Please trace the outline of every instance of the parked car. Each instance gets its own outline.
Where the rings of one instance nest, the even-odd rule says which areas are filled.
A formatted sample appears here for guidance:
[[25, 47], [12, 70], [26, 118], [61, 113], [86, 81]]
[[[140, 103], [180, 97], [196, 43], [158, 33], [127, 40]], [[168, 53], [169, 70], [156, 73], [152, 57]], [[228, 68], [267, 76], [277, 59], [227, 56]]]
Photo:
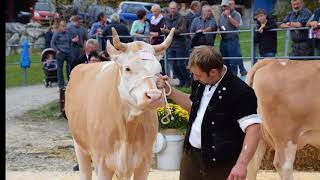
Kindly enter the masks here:
[[30, 12], [24, 11], [20, 11], [17, 16], [17, 22], [19, 22], [25, 24], [29, 23], [32, 17], [32, 13]]
[[41, 24], [49, 24], [50, 20], [51, 19], [56, 18], [59, 16], [57, 12], [54, 4], [49, 1], [47, 2], [43, 1], [39, 2], [40, 1], [36, 2], [33, 8], [31, 8], [32, 16], [32, 20]]
[[132, 24], [133, 22], [133, 21], [137, 20], [137, 18], [136, 14], [138, 10], [143, 9], [147, 12], [147, 19], [150, 20], [151, 20], [152, 15], [151, 11], [151, 7], [157, 3], [139, 2], [124, 1], [120, 3], [117, 14], [118, 13], [120, 17], [120, 19], [121, 21], [126, 23], [128, 24]]

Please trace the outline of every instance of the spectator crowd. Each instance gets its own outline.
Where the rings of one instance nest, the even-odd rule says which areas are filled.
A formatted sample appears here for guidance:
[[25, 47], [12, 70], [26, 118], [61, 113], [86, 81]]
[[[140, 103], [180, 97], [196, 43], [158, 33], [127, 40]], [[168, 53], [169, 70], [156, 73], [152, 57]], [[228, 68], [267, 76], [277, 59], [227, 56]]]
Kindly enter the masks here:
[[[111, 28], [114, 27], [117, 31], [122, 42], [126, 43], [134, 41], [144, 41], [153, 45], [161, 43], [172, 27], [176, 29], [171, 47], [167, 51], [168, 65], [174, 72], [173, 76], [179, 79], [179, 87], [190, 87], [191, 83], [191, 75], [187, 69], [188, 58], [192, 50], [198, 46], [203, 45], [215, 46], [215, 40], [217, 36], [217, 31], [221, 32], [220, 51], [224, 58], [224, 64], [236, 75], [245, 76], [247, 71], [243, 63], [239, 38], [239, 32], [233, 32], [240, 29], [242, 22], [241, 14], [235, 8], [235, 0], [230, 0], [221, 2], [221, 13], [218, 20], [213, 16], [212, 7], [204, 1], [194, 1], [190, 4], [190, 8], [186, 15], [179, 14], [179, 6], [175, 1], [170, 2], [166, 12], [163, 11], [159, 5], [153, 5], [151, 11], [153, 15], [150, 21], [147, 19], [146, 10], [139, 10], [136, 14], [138, 19], [129, 27], [121, 22], [118, 14], [115, 13], [110, 16], [111, 22], [107, 22], [105, 13], [99, 13], [96, 18], [96, 22], [92, 24], [89, 30], [84, 28], [77, 13], [73, 14], [70, 19], [60, 19], [52, 21], [49, 31], [45, 34], [45, 48], [52, 48], [56, 50], [56, 57], [58, 64], [58, 83], [60, 88], [64, 88], [65, 84], [62, 70], [65, 61], [67, 65], [66, 71], [68, 80], [71, 71], [77, 64], [104, 61], [109, 60], [108, 54], [104, 51], [106, 48], [106, 40], [112, 41], [112, 36]], [[283, 29], [292, 28], [310, 27], [310, 29], [296, 30], [290, 30], [290, 38], [292, 42], [292, 51], [290, 55], [295, 57], [300, 56], [320, 56], [320, 7], [312, 13], [308, 8], [304, 6], [303, 0], [291, 0], [292, 9], [280, 24], [268, 15], [264, 9], [259, 9], [255, 12], [256, 30], [254, 37], [254, 41], [258, 48], [260, 57], [274, 57], [277, 53], [277, 31], [270, 30], [278, 27]], [[231, 33], [223, 33], [223, 31], [234, 31]], [[161, 61], [163, 67], [163, 61]]]

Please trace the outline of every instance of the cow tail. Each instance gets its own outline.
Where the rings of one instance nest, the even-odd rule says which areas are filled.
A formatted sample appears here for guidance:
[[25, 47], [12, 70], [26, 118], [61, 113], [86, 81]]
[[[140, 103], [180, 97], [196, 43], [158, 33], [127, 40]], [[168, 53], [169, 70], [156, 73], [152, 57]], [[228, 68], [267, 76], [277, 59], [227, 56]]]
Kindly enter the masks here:
[[265, 60], [261, 60], [256, 63], [249, 71], [247, 75], [246, 82], [251, 88], [253, 86], [254, 76], [257, 70], [258, 70], [264, 66], [272, 62], [275, 62], [275, 60], [271, 59], [263, 59]]

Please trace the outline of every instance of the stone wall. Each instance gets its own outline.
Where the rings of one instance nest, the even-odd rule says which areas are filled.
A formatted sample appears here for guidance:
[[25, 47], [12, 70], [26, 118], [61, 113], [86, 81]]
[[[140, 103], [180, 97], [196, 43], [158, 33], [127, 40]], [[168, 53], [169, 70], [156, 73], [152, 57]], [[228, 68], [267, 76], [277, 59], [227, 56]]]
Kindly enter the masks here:
[[10, 55], [11, 54], [20, 52], [20, 46], [22, 41], [23, 41], [26, 37], [31, 45], [31, 48], [42, 50], [45, 46], [45, 40], [44, 36], [47, 31], [48, 31], [49, 27], [45, 26], [41, 26], [39, 23], [35, 23], [33, 22], [31, 23], [26, 24], [16, 23], [6, 23], [6, 36], [5, 34], [6, 40], [6, 56]]

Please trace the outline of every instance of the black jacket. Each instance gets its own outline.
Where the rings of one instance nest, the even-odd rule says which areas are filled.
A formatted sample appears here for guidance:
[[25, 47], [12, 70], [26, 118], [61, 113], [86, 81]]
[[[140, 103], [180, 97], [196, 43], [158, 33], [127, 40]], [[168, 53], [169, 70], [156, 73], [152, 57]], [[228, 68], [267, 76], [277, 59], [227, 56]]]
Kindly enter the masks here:
[[[108, 24], [104, 30], [102, 34], [104, 36], [112, 36], [112, 32], [111, 28], [114, 27], [116, 30], [119, 36], [130, 36], [130, 34], [129, 30], [124, 24], [120, 23], [110, 23], [112, 24]], [[120, 37], [120, 41], [124, 43], [132, 42], [133, 41], [131, 37]], [[112, 37], [106, 37], [105, 40], [110, 40], [111, 44], [112, 42]]]
[[[246, 84], [228, 70], [216, 89], [211, 99], [207, 108], [202, 122], [201, 133], [201, 158], [205, 167], [214, 167], [215, 165], [223, 163], [227, 161], [236, 163], [238, 157], [241, 151], [245, 135], [241, 129], [237, 120], [252, 114], [257, 114], [257, 100], [253, 89]], [[192, 125], [197, 115], [197, 113], [205, 86], [198, 82], [193, 82], [192, 87], [192, 92], [190, 97], [192, 104], [189, 123], [184, 144], [185, 149], [190, 148], [189, 138]]]
[[88, 63], [88, 59], [85, 53], [77, 59], [73, 61], [72, 61], [71, 66], [70, 73], [74, 67], [80, 64], [87, 63]]
[[[277, 51], [277, 31], [268, 31], [271, 29], [277, 28], [277, 26], [275, 22], [271, 20], [267, 20], [266, 26], [263, 28], [263, 32], [262, 33], [258, 32], [255, 32], [255, 39], [254, 37], [255, 43], [257, 43], [259, 47], [259, 53], [262, 54], [269, 52], [276, 53]], [[258, 24], [257, 28], [258, 30], [261, 26], [261, 22], [260, 24], [257, 20], [257, 24]]]

